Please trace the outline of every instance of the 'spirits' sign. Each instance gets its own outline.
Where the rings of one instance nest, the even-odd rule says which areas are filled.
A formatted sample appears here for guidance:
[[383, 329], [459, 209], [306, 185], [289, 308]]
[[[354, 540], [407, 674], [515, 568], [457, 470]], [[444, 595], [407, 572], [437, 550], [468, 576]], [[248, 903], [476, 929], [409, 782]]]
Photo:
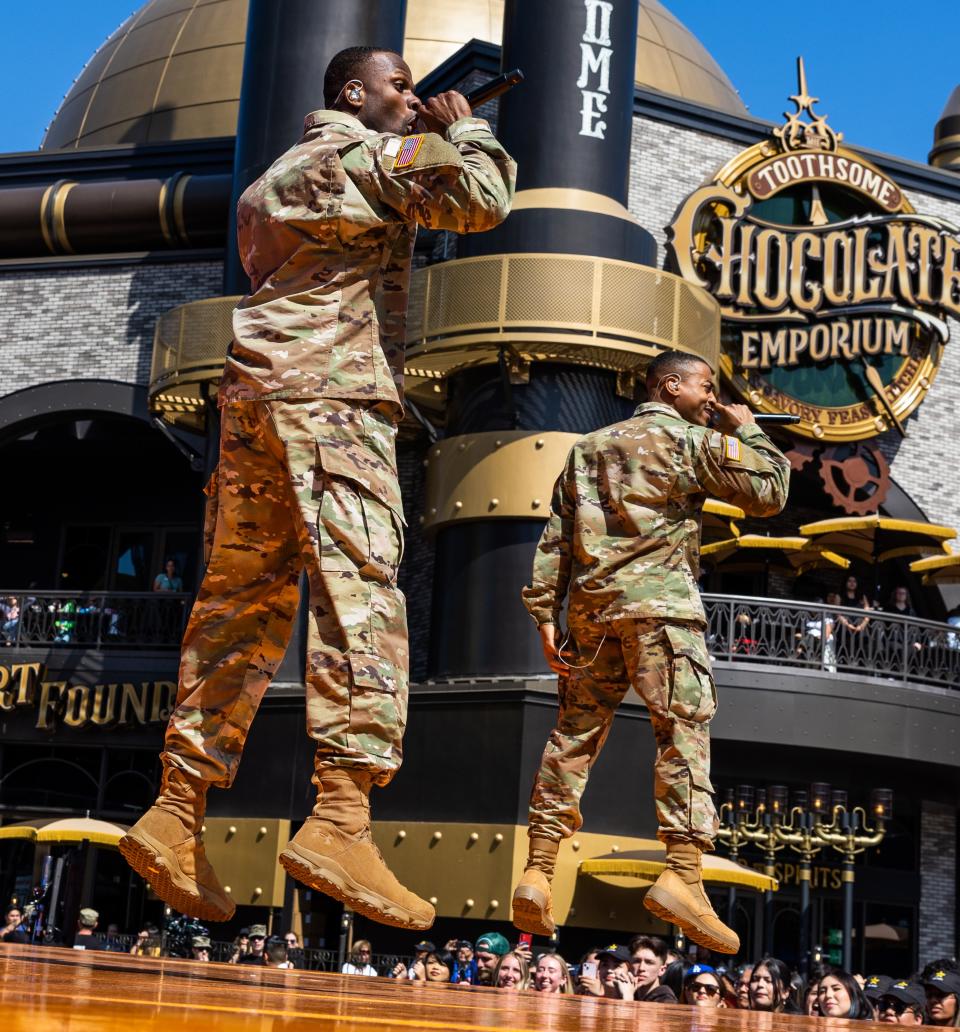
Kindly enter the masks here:
[[[741, 153], [681, 204], [668, 231], [670, 259], [682, 276], [708, 289], [720, 303], [723, 319], [721, 370], [738, 393], [759, 410], [801, 416], [796, 432], [821, 440], [864, 440], [897, 425], [921, 402], [936, 373], [942, 347], [949, 337], [946, 316], [960, 317], [960, 230], [942, 219], [916, 213], [896, 183], [867, 160], [841, 146], [841, 139], [813, 109], [801, 66], [795, 113], [767, 140]], [[800, 120], [805, 111], [813, 121]]]
[[26, 708], [36, 712], [35, 728], [48, 730], [60, 726], [72, 728], [144, 725], [155, 723], [166, 723], [175, 704], [177, 687], [174, 682], [164, 681], [100, 684], [91, 685], [52, 679], [39, 662], [0, 666], [0, 713]]

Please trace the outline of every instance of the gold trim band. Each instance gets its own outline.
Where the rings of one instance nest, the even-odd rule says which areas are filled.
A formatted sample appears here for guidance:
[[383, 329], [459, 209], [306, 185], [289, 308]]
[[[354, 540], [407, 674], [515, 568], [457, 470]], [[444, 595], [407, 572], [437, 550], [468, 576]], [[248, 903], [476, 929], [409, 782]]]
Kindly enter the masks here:
[[573, 188], [540, 188], [519, 191], [515, 196], [511, 207], [511, 211], [539, 208], [557, 208], [592, 212], [622, 219], [637, 224], [638, 220], [621, 204], [608, 196], [594, 192]]

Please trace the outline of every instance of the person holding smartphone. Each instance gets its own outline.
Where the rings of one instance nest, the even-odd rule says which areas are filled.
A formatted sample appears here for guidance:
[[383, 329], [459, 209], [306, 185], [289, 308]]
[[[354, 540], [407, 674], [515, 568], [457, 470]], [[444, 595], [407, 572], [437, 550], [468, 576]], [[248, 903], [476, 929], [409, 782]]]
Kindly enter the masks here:
[[[740, 939], [717, 917], [703, 888], [700, 854], [713, 849], [719, 823], [710, 778], [709, 723], [716, 709], [716, 691], [704, 633], [706, 619], [697, 585], [702, 507], [708, 496], [729, 501], [751, 516], [774, 516], [786, 505], [790, 466], [744, 405], [722, 406], [714, 392], [714, 371], [700, 357], [668, 350], [652, 360], [645, 375], [649, 401], [639, 406], [632, 418], [582, 437], [573, 447], [554, 489], [550, 514], [535, 555], [531, 584], [523, 590], [523, 601], [537, 625], [546, 662], [558, 675], [559, 714], [547, 743], [530, 799], [528, 865], [513, 895], [513, 924], [526, 931], [548, 935], [554, 930], [551, 887], [560, 842], [581, 827], [580, 799], [626, 689], [632, 686], [648, 707], [655, 740], [655, 804], [659, 837], [666, 845], [666, 869], [646, 894], [643, 904], [657, 917], [680, 927], [689, 939], [717, 952], [736, 954]], [[560, 632], [560, 612], [567, 601], [568, 634]], [[719, 429], [709, 425], [718, 413]]]

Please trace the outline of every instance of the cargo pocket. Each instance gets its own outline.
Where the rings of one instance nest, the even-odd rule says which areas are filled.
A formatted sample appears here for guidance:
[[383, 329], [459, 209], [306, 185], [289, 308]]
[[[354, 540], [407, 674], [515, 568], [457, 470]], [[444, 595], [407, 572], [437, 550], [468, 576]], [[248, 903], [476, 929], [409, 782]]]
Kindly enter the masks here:
[[665, 628], [672, 654], [672, 663], [669, 705], [670, 712], [678, 718], [695, 723], [705, 723], [714, 716], [717, 706], [716, 688], [709, 659], [702, 633], [696, 630], [667, 624]]
[[204, 507], [203, 542], [203, 559], [205, 567], [209, 562], [214, 541], [217, 523], [219, 504], [219, 469], [217, 465], [212, 472], [208, 481], [203, 490], [206, 499]]
[[351, 669], [352, 683], [350, 710], [349, 732], [354, 738], [354, 747], [370, 758], [380, 760], [392, 758], [396, 763], [400, 760], [402, 738], [406, 723], [407, 695], [406, 672], [383, 655], [350, 653], [348, 657]]
[[376, 468], [376, 459], [361, 446], [317, 440], [317, 475], [322, 478], [321, 500], [318, 512], [318, 538], [321, 570], [327, 572], [355, 573], [388, 584], [395, 583], [404, 548], [404, 523], [398, 485], [393, 471]]

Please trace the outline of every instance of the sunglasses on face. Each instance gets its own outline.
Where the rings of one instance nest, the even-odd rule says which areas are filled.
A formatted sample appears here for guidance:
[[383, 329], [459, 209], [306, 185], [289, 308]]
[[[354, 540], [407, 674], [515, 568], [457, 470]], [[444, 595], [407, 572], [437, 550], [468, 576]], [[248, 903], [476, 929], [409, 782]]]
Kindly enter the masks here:
[[893, 1011], [895, 1015], [899, 1017], [906, 1010], [914, 1011], [914, 1007], [902, 1001], [892, 998], [882, 998], [879, 1008], [880, 1013], [888, 1011]]
[[250, 941], [264, 941], [266, 937], [259, 935], [254, 935], [249, 937]]
[[691, 991], [696, 995], [703, 993], [712, 998], [718, 994], [720, 990], [718, 986], [711, 984], [695, 982], [690, 985]]

